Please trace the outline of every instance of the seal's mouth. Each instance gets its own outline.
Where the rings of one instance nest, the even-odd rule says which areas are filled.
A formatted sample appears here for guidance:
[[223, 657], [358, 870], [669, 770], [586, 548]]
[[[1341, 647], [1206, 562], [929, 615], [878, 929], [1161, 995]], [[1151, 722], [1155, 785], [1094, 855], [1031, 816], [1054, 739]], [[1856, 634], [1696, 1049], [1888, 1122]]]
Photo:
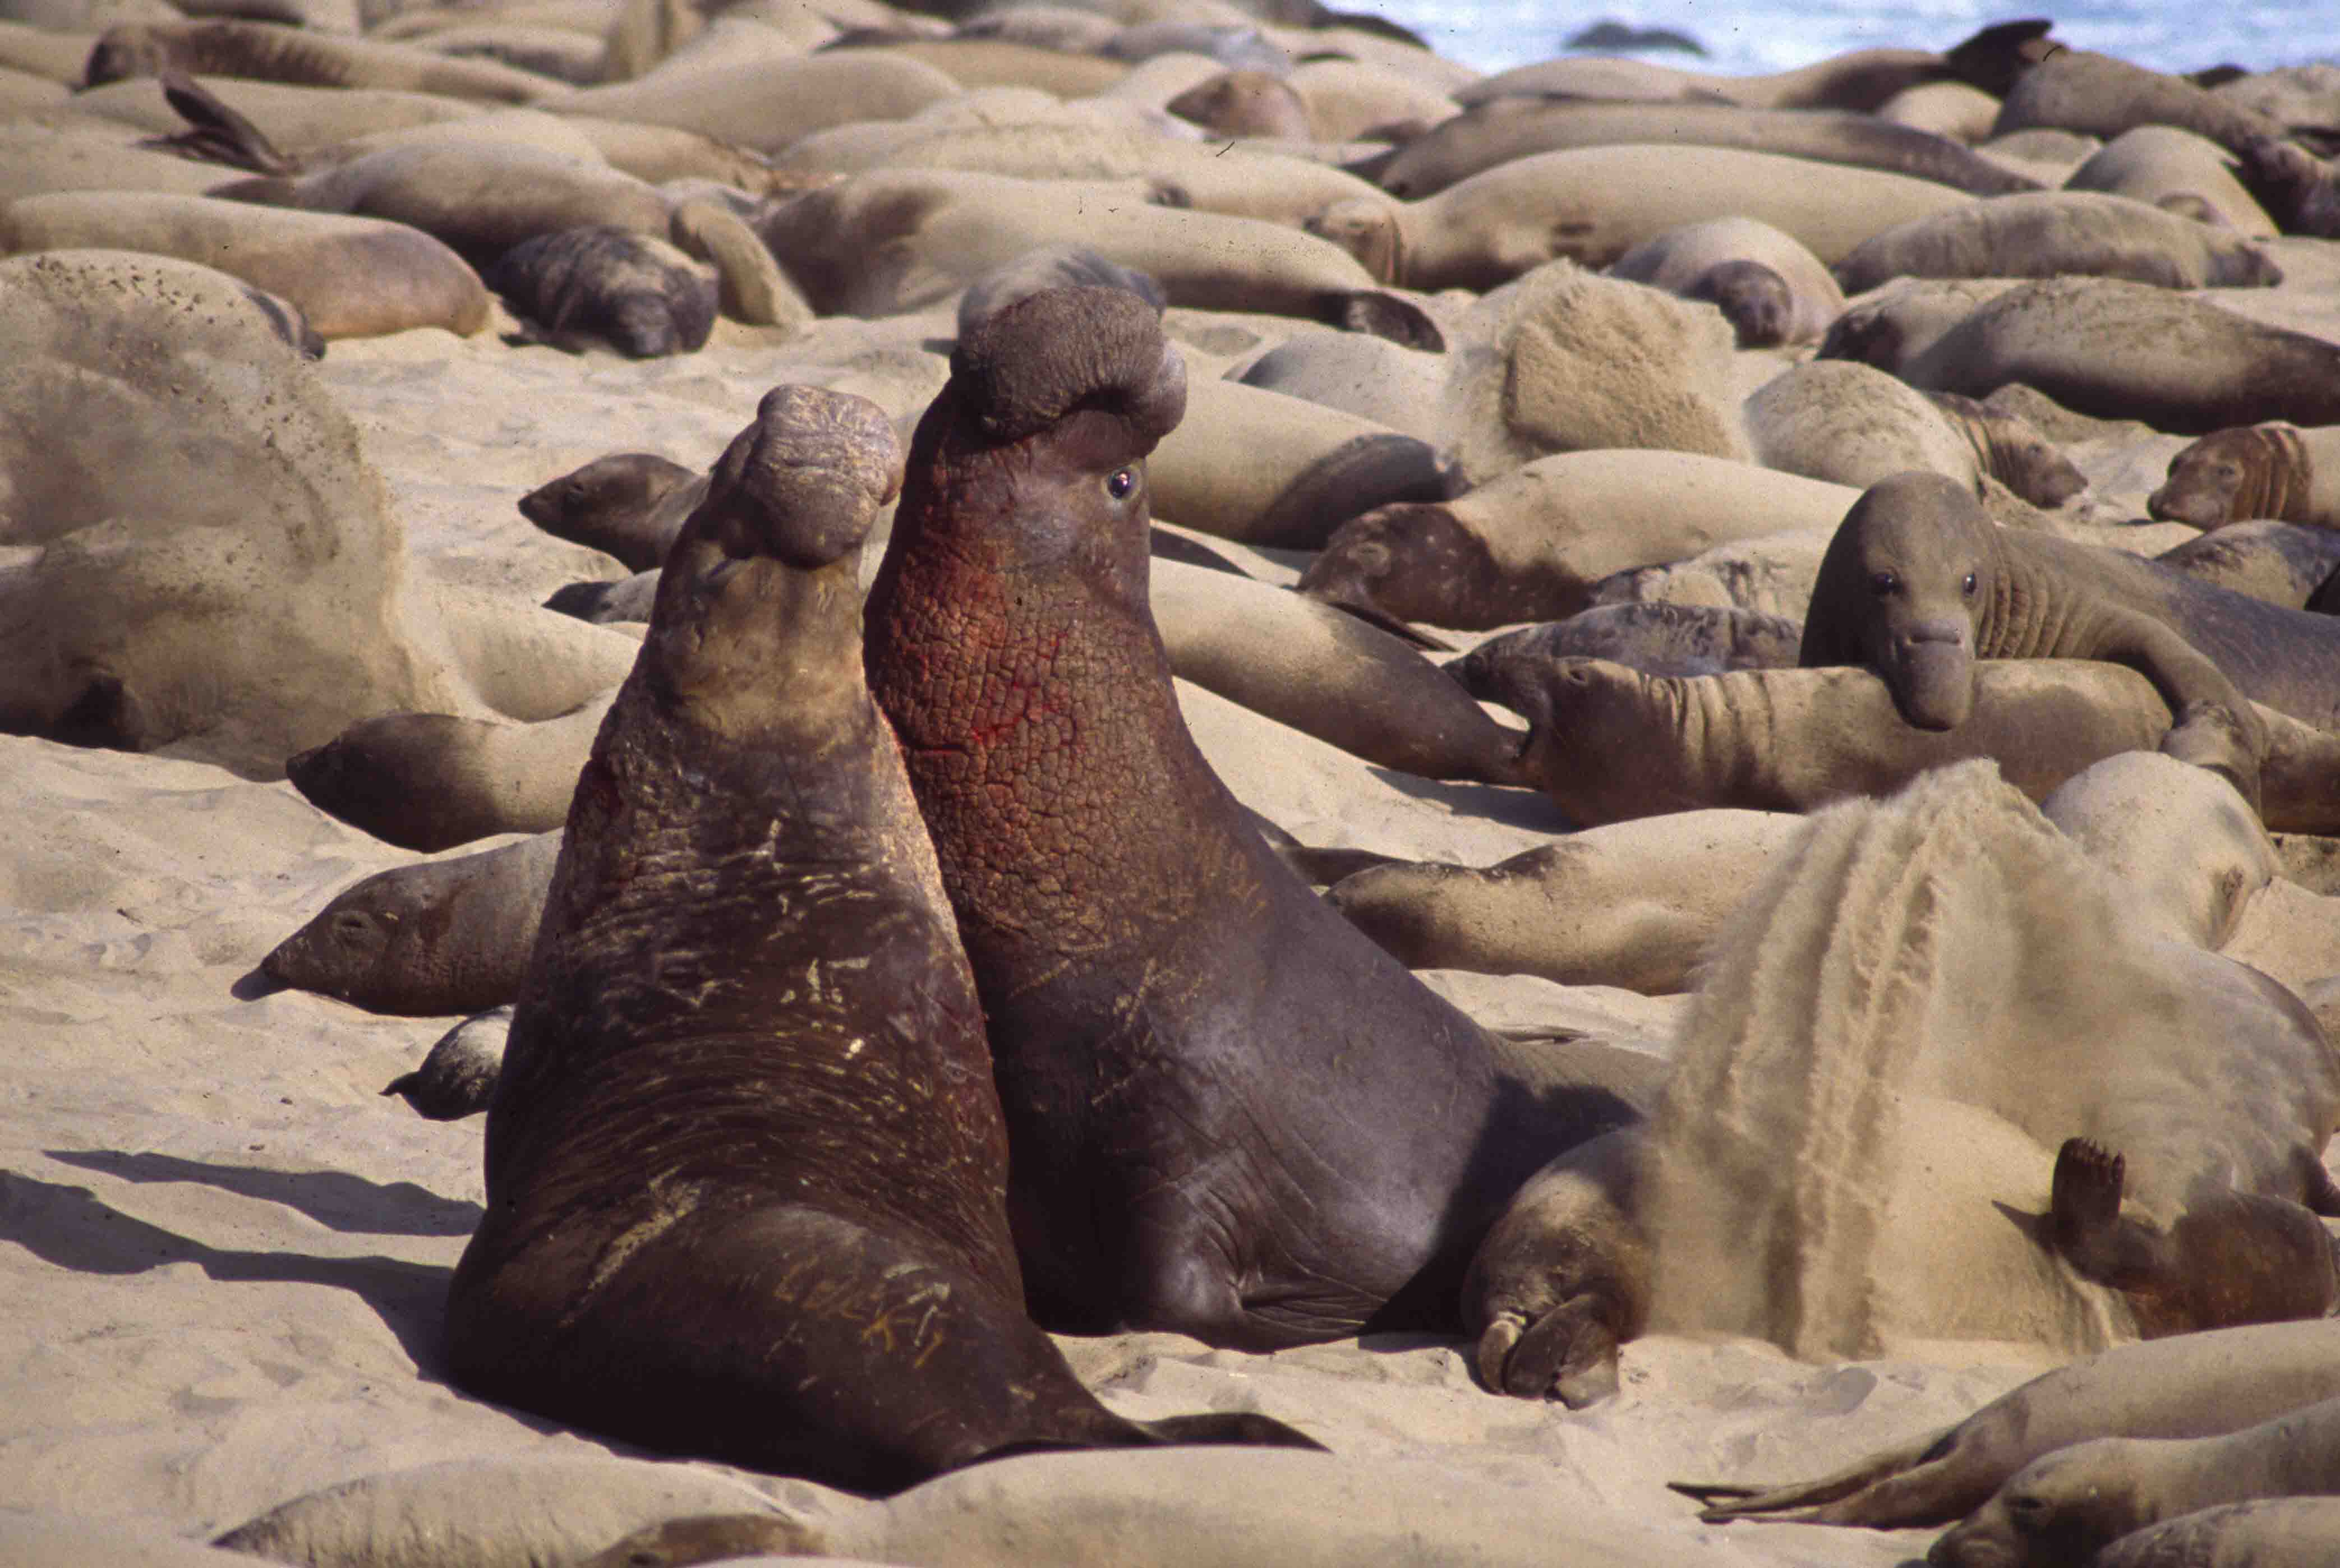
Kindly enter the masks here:
[[1890, 665], [1885, 672], [1902, 717], [1914, 727], [1932, 730], [1949, 730], [1965, 722], [1971, 713], [1974, 695], [1974, 663], [1971, 650], [1964, 634], [1953, 639], [1929, 635], [1922, 630], [1895, 641]]

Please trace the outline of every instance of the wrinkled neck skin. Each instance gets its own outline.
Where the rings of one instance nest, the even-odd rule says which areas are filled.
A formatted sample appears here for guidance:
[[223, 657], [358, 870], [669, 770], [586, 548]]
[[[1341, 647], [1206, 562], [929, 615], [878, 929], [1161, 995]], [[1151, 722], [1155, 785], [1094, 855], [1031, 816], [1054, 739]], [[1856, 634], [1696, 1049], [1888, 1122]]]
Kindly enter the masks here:
[[1881, 521], [1855, 509], [1823, 559], [1800, 661], [1803, 666], [1861, 665], [1883, 678], [1904, 720], [1922, 729], [1949, 729], [1966, 721], [1973, 709], [1975, 659], [1998, 656], [2009, 618], [2035, 615], [2037, 599], [2011, 571], [1991, 525], [1973, 526], [1928, 508], [1903, 521]]
[[[1004, 1191], [1006, 1149], [971, 978], [953, 944], [953, 924], [890, 734], [859, 680], [853, 553], [808, 572], [765, 558], [721, 559], [719, 549], [670, 562], [655, 626], [580, 774], [487, 1138], [491, 1205], [518, 1182], [538, 1211], [555, 1214], [570, 1182], [593, 1189], [625, 1141], [644, 1183], [710, 1181], [737, 1192], [768, 1170], [784, 1185], [854, 1186], [854, 1158], [882, 1156], [936, 1175], [908, 1206], [927, 1227], [993, 1255], [984, 1272], [998, 1277], [1007, 1252], [998, 1219], [966, 1207], [965, 1194]], [[887, 1194], [920, 1186], [899, 1173], [868, 1189]]]
[[[1148, 561], [1143, 507], [1135, 526], [1101, 524], [1076, 475], [1054, 463], [1050, 439], [986, 447], [956, 431], [947, 392], [919, 428], [888, 554], [870, 593], [868, 653], [873, 690], [896, 726], [968, 949], [980, 974], [1006, 964], [1045, 971], [1057, 956], [1095, 955], [1160, 945], [1167, 931], [1257, 879], [1220, 812], [1195, 808], [1225, 791], [1193, 744], [1175, 706], [1166, 655], [1146, 607]], [[1056, 870], [1045, 880], [1027, 874], [1036, 855]]]

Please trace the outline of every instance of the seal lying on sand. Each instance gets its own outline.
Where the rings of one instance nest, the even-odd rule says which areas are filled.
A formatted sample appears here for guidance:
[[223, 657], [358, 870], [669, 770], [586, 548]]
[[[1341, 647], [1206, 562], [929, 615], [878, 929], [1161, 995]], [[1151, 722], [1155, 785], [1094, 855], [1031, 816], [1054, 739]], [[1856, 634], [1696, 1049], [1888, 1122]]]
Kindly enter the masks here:
[[858, 545], [898, 481], [898, 448], [884, 412], [860, 398], [790, 386], [771, 392], [717, 467], [708, 499], [678, 540], [649, 635], [582, 775], [487, 1133], [488, 1213], [458, 1266], [448, 1305], [450, 1369], [471, 1392], [630, 1440], [883, 1489], [1018, 1448], [1218, 1441], [1311, 1444], [1277, 1422], [1244, 1414], [1136, 1424], [1105, 1410], [1025, 1315], [1004, 1203], [1007, 1153], [976, 998], [894, 743], [858, 670]]
[[1219, 1345], [1261, 1348], [1340, 1337], [1369, 1325], [1453, 1324], [1455, 1285], [1480, 1237], [1527, 1174], [1564, 1147], [1631, 1119], [1663, 1064], [1623, 1050], [1533, 1051], [1493, 1037], [1425, 988], [1324, 904], [1274, 856], [1203, 759], [1180, 717], [1147, 600], [1145, 453], [1181, 416], [1185, 371], [1147, 304], [1119, 290], [1040, 293], [999, 313], [956, 348], [952, 379], [918, 427], [889, 551], [870, 594], [867, 651], [873, 691], [896, 725], [987, 1014], [1015, 1158], [1009, 1204], [1036, 1316], [1056, 1327], [1175, 1329]]
[[[2163, 748], [2188, 760], [2214, 761], [2254, 796], [2265, 735], [2246, 696], [2295, 713], [2283, 670], [2300, 657], [2293, 648], [2268, 649], [2249, 630], [2283, 610], [2088, 546], [1998, 529], [1968, 491], [1938, 474], [1913, 471], [1873, 485], [1849, 512], [1824, 558], [1806, 620], [1800, 661], [1806, 667], [1863, 664], [1883, 676], [1905, 720], [1922, 729], [1954, 729], [1971, 710], [1977, 660], [2081, 657], [2126, 663], [2148, 676], [2179, 718]], [[2334, 712], [2328, 689], [2319, 701], [2303, 690], [2304, 719], [2328, 726]]]
[[2174, 456], [2168, 463], [2166, 481], [2148, 497], [2147, 511], [2155, 520], [2180, 521], [2208, 530], [2244, 520], [2265, 519], [2340, 529], [2340, 426], [2305, 429], [2281, 421], [2212, 432]]
[[2083, 1558], [2142, 1528], [2215, 1506], [2271, 1497], [2340, 1494], [2340, 1397], [2315, 1403], [2229, 1434], [2183, 1439], [2097, 1438], [2049, 1453], [2018, 1471], [1990, 1500], [1935, 1543], [1928, 1561], [1943, 1568], [2021, 1568]]
[[2186, 1438], [2228, 1434], [2340, 1394], [2340, 1322], [2316, 1321], [2235, 1327], [2116, 1347], [2028, 1381], [1951, 1428], [1879, 1453], [1825, 1478], [1777, 1488], [1681, 1484], [1676, 1488], [1707, 1502], [1706, 1519], [1756, 1518], [1888, 1529], [1949, 1523], [1981, 1505], [2005, 1483], [2040, 1455], [2098, 1437]]

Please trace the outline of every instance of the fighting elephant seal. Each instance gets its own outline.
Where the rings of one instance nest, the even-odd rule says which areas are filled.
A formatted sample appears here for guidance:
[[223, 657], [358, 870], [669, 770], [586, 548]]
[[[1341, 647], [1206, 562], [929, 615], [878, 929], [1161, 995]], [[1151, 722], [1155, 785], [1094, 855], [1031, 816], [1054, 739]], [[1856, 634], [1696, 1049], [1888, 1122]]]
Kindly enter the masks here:
[[2021, 1568], [2095, 1557], [2116, 1540], [2148, 1526], [2215, 1506], [2274, 1497], [2340, 1495], [2340, 1397], [2311, 1404], [2231, 1434], [2187, 1438], [2099, 1437], [2053, 1451], [2024, 1466], [1981, 1507], [1938, 1540], [1928, 1558], [1938, 1568]]
[[1562, 1148], [1628, 1120], [1659, 1064], [1622, 1051], [1527, 1050], [1489, 1037], [1346, 924], [1274, 857], [1201, 756], [1179, 715], [1146, 598], [1145, 453], [1180, 417], [1185, 371], [1146, 304], [1118, 290], [1058, 290], [1020, 301], [957, 345], [951, 381], [920, 423], [887, 555], [870, 594], [867, 652], [873, 690], [897, 726], [986, 1007], [1016, 1160], [1009, 1199], [1036, 1315], [1052, 1325], [1175, 1329], [1219, 1345], [1261, 1348], [1338, 1337], [1368, 1324], [1451, 1323], [1455, 1285], [1480, 1236], [1529, 1172]]
[[2155, 520], [2180, 521], [2206, 530], [2249, 519], [2266, 519], [2326, 528], [2340, 528], [2340, 425], [2305, 429], [2284, 421], [2214, 431], [2170, 458], [2166, 482], [2148, 496], [2147, 511]]
[[2340, 1323], [2325, 1320], [2232, 1327], [2110, 1348], [2029, 1381], [1952, 1427], [1880, 1452], [1826, 1477], [1777, 1487], [1681, 1484], [1677, 1488], [1706, 1501], [1708, 1519], [1758, 1518], [1887, 1529], [1948, 1523], [1976, 1509], [2028, 1464], [2058, 1449], [2098, 1437], [2190, 1438], [2236, 1432], [2340, 1394]]
[[679, 538], [649, 637], [581, 777], [487, 1130], [488, 1207], [450, 1286], [447, 1345], [453, 1378], [474, 1394], [653, 1445], [887, 1489], [1026, 1445], [1133, 1446], [1189, 1440], [1309, 1444], [1280, 1422], [1237, 1414], [1138, 1424], [1106, 1412], [1026, 1315], [1004, 1201], [1008, 1154], [974, 989], [896, 748], [858, 671], [858, 544], [899, 480], [899, 449], [883, 411], [858, 397], [783, 386], [718, 463], [708, 499]]

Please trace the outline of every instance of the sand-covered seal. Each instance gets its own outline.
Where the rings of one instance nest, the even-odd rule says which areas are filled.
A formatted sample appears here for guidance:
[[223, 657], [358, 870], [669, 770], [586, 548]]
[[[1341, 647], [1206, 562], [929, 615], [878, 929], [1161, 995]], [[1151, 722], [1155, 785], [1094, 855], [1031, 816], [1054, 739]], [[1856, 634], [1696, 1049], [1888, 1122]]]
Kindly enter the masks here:
[[1598, 658], [1658, 675], [1693, 676], [1739, 670], [1795, 667], [1802, 638], [1800, 621], [1737, 608], [1658, 601], [1595, 605], [1562, 620], [1541, 623], [1492, 637], [1446, 666], [1447, 672], [1481, 700], [1497, 700], [1509, 683], [1497, 678], [1498, 666], [1515, 660], [1552, 661], [1573, 658]]
[[2295, 649], [2266, 649], [2262, 629], [2285, 611], [2108, 551], [1996, 527], [1969, 491], [1937, 474], [1912, 471], [1873, 485], [1848, 514], [1824, 557], [1805, 625], [1800, 660], [1807, 667], [1859, 663], [1882, 674], [1904, 719], [1921, 729], [1953, 729], [1969, 716], [1978, 660], [2049, 658], [2100, 659], [2129, 665], [2148, 676], [2179, 718], [2164, 749], [2226, 769], [2252, 794], [2264, 738], [2249, 698], [2329, 728], [2335, 713], [2320, 679], [2285, 679], [2286, 666], [2308, 673]]
[[1172, 1328], [1221, 1345], [1263, 1348], [1342, 1336], [1369, 1324], [1451, 1324], [1455, 1285], [1477, 1240], [1528, 1172], [1572, 1144], [1629, 1120], [1658, 1063], [1621, 1051], [1530, 1049], [1498, 1041], [1425, 989], [1284, 868], [1203, 759], [1180, 717], [1146, 600], [1145, 452], [1180, 416], [1185, 372], [1149, 306], [1119, 290], [1060, 290], [1017, 303], [957, 346], [952, 380], [919, 425], [887, 556], [871, 591], [867, 647], [872, 688], [897, 729], [986, 1007], [1016, 1161], [1009, 1200], [1036, 1315], [1053, 1326]]
[[2315, 609], [2323, 613], [2327, 587], [2340, 571], [2340, 530], [2258, 519], [2227, 522], [2152, 558], [2158, 566], [2176, 570], [2204, 581], [2290, 610]]
[[1847, 293], [1862, 293], [1899, 277], [2049, 277], [2077, 273], [2126, 280], [2173, 289], [2273, 286], [2282, 281], [2282, 269], [2260, 245], [2240, 235], [2123, 195], [2077, 189], [1999, 196], [1894, 226], [1866, 240], [1835, 266], [1836, 277]]
[[2028, 1382], [1954, 1426], [1877, 1454], [1827, 1477], [1779, 1487], [1687, 1484], [1680, 1488], [1709, 1501], [1710, 1519], [1770, 1517], [1799, 1522], [1887, 1529], [1949, 1523], [1977, 1508], [2033, 1460], [2070, 1445], [2101, 1437], [2195, 1438], [2234, 1433], [2340, 1394], [2340, 1323], [2322, 1321], [2231, 1327], [2110, 1348]]
[[563, 95], [570, 90], [565, 83], [486, 60], [445, 55], [420, 47], [332, 35], [273, 23], [229, 19], [200, 19], [174, 23], [127, 24], [108, 29], [91, 50], [84, 82], [91, 87], [171, 68], [193, 74], [212, 74], [308, 85], [396, 90], [517, 104]]
[[488, 1208], [450, 1287], [447, 1346], [453, 1376], [473, 1393], [644, 1444], [887, 1489], [1018, 1447], [1307, 1440], [1264, 1416], [1199, 1416], [1145, 1425], [1107, 1413], [1026, 1317], [1004, 1203], [1007, 1154], [975, 993], [893, 740], [858, 670], [858, 544], [898, 481], [899, 447], [881, 410], [850, 395], [784, 386], [719, 462], [707, 501], [679, 539], [649, 636], [583, 773], [487, 1128]]
[[600, 342], [633, 359], [698, 351], [710, 335], [717, 313], [717, 280], [672, 244], [655, 236], [608, 225], [590, 225], [536, 235], [507, 250], [490, 268], [485, 279], [531, 327], [534, 339], [571, 352]]
[[2166, 482], [2147, 498], [2150, 516], [2210, 530], [2248, 519], [2267, 519], [2326, 528], [2340, 528], [2340, 425], [2304, 429], [2284, 421], [2214, 431], [2170, 458]]
[[2236, 176], [2234, 155], [2204, 136], [2169, 124], [2141, 124], [2108, 141], [2067, 176], [2064, 188], [2075, 191], [2097, 191], [2128, 196], [2175, 211], [2195, 208], [2250, 240], [2273, 239], [2279, 231], [2267, 213]]
[[1928, 1558], [1937, 1568], [2027, 1568], [2077, 1560], [2092, 1560], [2114, 1541], [2141, 1529], [2208, 1508], [2255, 1500], [2297, 1496], [2340, 1497], [2340, 1397], [2315, 1403], [2229, 1434], [2187, 1438], [2101, 1437], [2056, 1450], [2025, 1465], [1978, 1509], [1937, 1542]]

